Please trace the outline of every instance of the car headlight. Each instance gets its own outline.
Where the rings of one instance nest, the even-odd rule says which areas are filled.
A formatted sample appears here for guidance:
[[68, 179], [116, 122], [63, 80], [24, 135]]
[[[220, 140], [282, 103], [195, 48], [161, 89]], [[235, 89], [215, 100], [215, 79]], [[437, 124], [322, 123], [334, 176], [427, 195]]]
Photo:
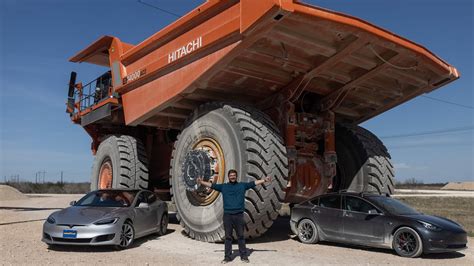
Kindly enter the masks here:
[[46, 221], [51, 224], [54, 224], [56, 222], [54, 218], [51, 216], [49, 216]]
[[434, 225], [433, 224], [422, 221], [417, 221], [420, 223], [427, 229], [433, 231], [441, 231], [441, 228]]
[[103, 219], [93, 223], [96, 225], [101, 225], [114, 224], [120, 219], [118, 218], [106, 218], [108, 219]]

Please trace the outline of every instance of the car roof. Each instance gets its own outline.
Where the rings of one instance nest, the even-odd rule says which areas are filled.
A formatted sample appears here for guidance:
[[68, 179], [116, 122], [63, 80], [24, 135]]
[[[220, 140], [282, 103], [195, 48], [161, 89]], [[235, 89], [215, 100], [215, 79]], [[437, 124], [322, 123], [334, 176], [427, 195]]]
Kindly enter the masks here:
[[302, 204], [313, 200], [324, 196], [336, 195], [353, 196], [364, 198], [371, 197], [377, 197], [375, 196], [382, 197], [390, 197], [390, 195], [388, 194], [381, 194], [366, 192], [361, 192], [341, 191], [337, 191], [335, 192], [331, 192], [323, 194], [317, 196], [302, 202], [299, 204]]

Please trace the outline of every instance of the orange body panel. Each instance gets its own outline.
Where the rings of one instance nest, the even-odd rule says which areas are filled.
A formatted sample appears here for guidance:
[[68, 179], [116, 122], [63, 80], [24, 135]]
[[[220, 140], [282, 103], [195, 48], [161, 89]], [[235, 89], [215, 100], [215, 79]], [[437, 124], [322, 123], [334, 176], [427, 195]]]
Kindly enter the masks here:
[[167, 101], [178, 96], [182, 87], [189, 87], [197, 77], [201, 75], [220, 59], [228, 53], [237, 44], [233, 44], [188, 65], [186, 69], [182, 68], [179, 69], [145, 84], [139, 89], [131, 91], [122, 96], [123, 105], [128, 107], [125, 113], [125, 122], [128, 124], [139, 124], [149, 118], [156, 114], [161, 110], [167, 107]]
[[[105, 36], [72, 58], [72, 62], [88, 62], [103, 65], [107, 63], [111, 66], [114, 90], [121, 95], [126, 125], [145, 125], [177, 129], [194, 108], [207, 101], [231, 99], [255, 105], [280, 91], [296, 85], [295, 91], [311, 93], [334, 111], [338, 121], [359, 123], [417, 96], [442, 86], [460, 77], [457, 70], [423, 47], [362, 20], [343, 14], [308, 5], [295, 0], [222, 0], [208, 1], [136, 46], [121, 43], [118, 38]], [[108, 63], [103, 59], [108, 55]]]

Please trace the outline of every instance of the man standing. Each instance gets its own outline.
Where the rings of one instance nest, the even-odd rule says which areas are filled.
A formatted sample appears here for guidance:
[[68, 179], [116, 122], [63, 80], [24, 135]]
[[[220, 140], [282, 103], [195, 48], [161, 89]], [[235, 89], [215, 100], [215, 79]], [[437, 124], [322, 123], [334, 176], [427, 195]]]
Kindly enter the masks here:
[[225, 257], [222, 263], [226, 263], [231, 261], [232, 245], [232, 234], [234, 227], [238, 238], [239, 252], [242, 261], [247, 263], [249, 262], [245, 244], [244, 231], [244, 227], [245, 223], [243, 214], [245, 209], [245, 191], [258, 185], [260, 185], [266, 182], [271, 182], [270, 176], [260, 180], [249, 182], [237, 182], [237, 171], [233, 169], [228, 171], [228, 183], [220, 184], [216, 184], [209, 182], [203, 181], [202, 178], [197, 178], [197, 183], [221, 192], [223, 196], [224, 210], [224, 218], [223, 216], [225, 235]]

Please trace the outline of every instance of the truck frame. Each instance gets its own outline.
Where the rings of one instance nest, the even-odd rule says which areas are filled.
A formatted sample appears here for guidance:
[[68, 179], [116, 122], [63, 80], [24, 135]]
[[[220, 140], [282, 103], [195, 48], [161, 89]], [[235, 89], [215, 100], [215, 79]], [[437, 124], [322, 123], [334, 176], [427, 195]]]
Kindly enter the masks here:
[[222, 200], [218, 192], [198, 187], [195, 180], [199, 176], [217, 183], [225, 182], [228, 169], [237, 169], [241, 181], [257, 180], [268, 175], [273, 177], [272, 184], [248, 190], [245, 202], [246, 237], [258, 237], [271, 226], [283, 203], [298, 203], [329, 191], [346, 190], [360, 192], [392, 193], [394, 189], [394, 172], [387, 149], [377, 137], [358, 125], [363, 122], [415, 97], [432, 91], [460, 77], [457, 70], [425, 48], [419, 45], [360, 19], [293, 0], [209, 0], [137, 45], [128, 44], [113, 36], [104, 36], [71, 58], [71, 62], [85, 62], [107, 67], [108, 71], [90, 83], [76, 82], [76, 73], [71, 73], [68, 96], [67, 109], [73, 122], [82, 126], [92, 138], [91, 148], [95, 158], [91, 179], [91, 189], [117, 187], [136, 187], [151, 189], [164, 198], [172, 198], [176, 206], [178, 219], [189, 237], [203, 241], [220, 241], [224, 238]]

